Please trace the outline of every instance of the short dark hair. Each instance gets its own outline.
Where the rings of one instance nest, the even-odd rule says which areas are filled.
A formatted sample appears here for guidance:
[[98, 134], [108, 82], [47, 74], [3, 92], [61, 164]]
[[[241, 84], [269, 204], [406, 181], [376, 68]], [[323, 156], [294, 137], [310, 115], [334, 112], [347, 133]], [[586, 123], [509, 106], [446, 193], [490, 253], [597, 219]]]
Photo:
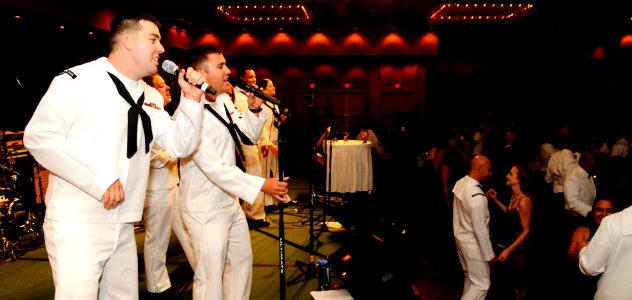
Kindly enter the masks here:
[[255, 70], [251, 67], [247, 66], [242, 66], [238, 68], [236, 75], [237, 78], [242, 78], [245, 74], [247, 70]]
[[208, 54], [222, 54], [222, 50], [219, 47], [211, 45], [199, 45], [193, 47], [186, 53], [185, 60], [185, 65], [191, 67], [195, 69], [200, 68], [207, 59]]
[[257, 81], [256, 83], [259, 88], [264, 89], [265, 89], [271, 80], [268, 78], [263, 78], [261, 79], [257, 79]]
[[109, 43], [110, 41], [110, 51], [112, 51], [117, 43], [116, 40], [117, 36], [121, 33], [128, 30], [141, 30], [140, 21], [143, 20], [148, 21], [153, 23], [159, 28], [162, 26], [154, 16], [144, 12], [136, 11], [126, 11], [119, 14], [111, 21], [110, 26]]
[[153, 83], [154, 76], [155, 77], [159, 75], [156, 73], [154, 74], [148, 75], [143, 77], [142, 80], [150, 86], [155, 87]]

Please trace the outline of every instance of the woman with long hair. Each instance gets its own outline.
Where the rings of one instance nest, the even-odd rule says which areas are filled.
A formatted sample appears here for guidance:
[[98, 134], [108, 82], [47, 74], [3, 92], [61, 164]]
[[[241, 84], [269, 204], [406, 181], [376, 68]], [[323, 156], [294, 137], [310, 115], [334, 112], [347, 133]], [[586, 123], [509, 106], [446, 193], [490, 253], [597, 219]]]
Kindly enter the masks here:
[[503, 269], [513, 276], [504, 277], [511, 286], [515, 299], [525, 299], [526, 295], [527, 277], [527, 254], [530, 242], [529, 238], [531, 226], [531, 219], [533, 206], [532, 195], [530, 188], [532, 177], [530, 170], [526, 167], [521, 165], [513, 165], [506, 177], [506, 185], [510, 187], [512, 192], [510, 201], [507, 206], [497, 198], [497, 192], [493, 189], [489, 189], [486, 194], [488, 198], [493, 200], [503, 212], [507, 218], [507, 224], [512, 227], [508, 230], [509, 236], [504, 240], [499, 238], [496, 244], [499, 253], [491, 262], [503, 266]]

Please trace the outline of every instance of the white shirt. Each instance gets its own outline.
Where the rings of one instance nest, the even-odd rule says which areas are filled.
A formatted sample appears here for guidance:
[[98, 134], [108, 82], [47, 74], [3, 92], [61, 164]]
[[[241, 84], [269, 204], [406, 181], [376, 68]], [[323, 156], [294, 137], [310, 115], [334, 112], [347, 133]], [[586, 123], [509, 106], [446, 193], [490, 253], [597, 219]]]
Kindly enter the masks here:
[[169, 156], [167, 152], [157, 146], [154, 146], [151, 151], [151, 169], [149, 176], [147, 190], [160, 190], [169, 189], [177, 185], [179, 181], [178, 172], [178, 159]]
[[488, 208], [488, 201], [479, 183], [468, 175], [456, 182], [453, 191], [454, 195], [453, 210], [453, 228], [457, 246], [466, 257], [487, 261], [489, 261], [494, 257], [494, 253], [489, 235], [489, 226], [490, 216]]
[[249, 110], [248, 107], [248, 98], [247, 94], [248, 92], [244, 90], [240, 87], [236, 86], [235, 88], [234, 86], [235, 101], [234, 105], [240, 112], [245, 113]]
[[[180, 159], [180, 197], [183, 211], [195, 213], [202, 213], [232, 205], [238, 197], [252, 204], [261, 189], [265, 179], [245, 173], [236, 166], [235, 144], [226, 126], [211, 113], [205, 109], [202, 130], [202, 135], [200, 145], [191, 156]], [[248, 138], [256, 141], [261, 132], [266, 117], [264, 112], [260, 112], [258, 117], [249, 111], [242, 115], [234, 106], [227, 94], [222, 94], [217, 97], [215, 102], [204, 101], [223, 118], [228, 122], [224, 106], [226, 106], [233, 121]]]
[[564, 178], [566, 173], [572, 168], [578, 164], [578, 163], [574, 155], [570, 150], [566, 149], [561, 149], [563, 150], [551, 153], [545, 177], [546, 183], [553, 183], [553, 193], [564, 193]]
[[[372, 129], [366, 129], [367, 133], [367, 137], [366, 140], [370, 142], [371, 142], [371, 147], [375, 148], [375, 149], [379, 155], [380, 153], [380, 155], [384, 153], [384, 149], [377, 136]], [[363, 140], [361, 136], [362, 132], [361, 130], [356, 137], [356, 140]]]
[[613, 299], [632, 299], [632, 284], [630, 284], [630, 278], [632, 278], [632, 207], [628, 207], [622, 211], [605, 217], [597, 231], [588, 246], [580, 250], [579, 257], [579, 268], [584, 274], [593, 276], [602, 274], [598, 284], [594, 299], [598, 300]]
[[[275, 119], [275, 114], [280, 114], [278, 105], [273, 104], [263, 103], [261, 106], [266, 113], [267, 116], [263, 131], [259, 139], [258, 144], [267, 146], [271, 145], [278, 146], [278, 132], [279, 134], [278, 128], [274, 125]], [[272, 108], [269, 106], [271, 104]]]
[[[142, 81], [129, 79], [118, 72], [105, 57], [69, 69], [75, 77], [65, 73], [56, 76], [38, 105], [24, 131], [24, 145], [40, 164], [50, 171], [49, 182], [46, 194], [46, 219], [90, 223], [127, 223], [141, 220], [147, 185], [151, 152], [145, 152], [143, 128], [140, 118], [138, 122], [137, 151], [131, 158], [127, 159], [127, 114], [130, 106], [119, 94], [108, 72], [118, 77], [126, 87], [133, 99], [137, 99], [144, 91], [145, 97], [143, 108], [150, 118], [154, 138], [150, 146], [157, 144], [174, 157], [186, 156], [192, 152], [198, 144], [202, 118], [203, 104], [183, 98], [172, 120], [168, 113], [155, 106], [162, 106], [163, 98], [159, 92]], [[124, 187], [125, 199], [118, 207], [106, 210], [101, 201], [103, 194], [118, 178]]]
[[625, 158], [628, 154], [629, 150], [629, 144], [627, 140], [624, 138], [620, 138], [615, 145], [613, 145], [611, 156], [621, 156]]
[[566, 173], [564, 184], [565, 209], [571, 211], [575, 212], [585, 217], [587, 216], [592, 209], [592, 205], [597, 193], [593, 177], [588, 174], [580, 165], [577, 165]]

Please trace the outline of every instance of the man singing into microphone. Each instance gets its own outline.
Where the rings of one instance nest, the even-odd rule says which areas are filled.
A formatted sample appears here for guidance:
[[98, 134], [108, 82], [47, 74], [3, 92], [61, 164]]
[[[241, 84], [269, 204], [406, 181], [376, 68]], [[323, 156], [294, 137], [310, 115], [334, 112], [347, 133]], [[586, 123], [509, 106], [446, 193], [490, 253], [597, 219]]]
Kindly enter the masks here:
[[55, 299], [73, 300], [98, 299], [139, 299], [137, 248], [134, 233], [134, 223], [141, 220], [147, 184], [152, 145], [157, 144], [173, 157], [188, 156], [198, 146], [203, 114], [202, 91], [193, 85], [203, 83], [204, 76], [191, 68], [179, 75], [178, 82], [183, 93], [174, 120], [162, 108], [163, 98], [156, 89], [147, 85], [141, 78], [157, 72], [160, 56], [165, 50], [161, 43], [160, 25], [153, 16], [136, 13], [115, 17], [110, 26], [110, 52], [108, 56], [65, 70], [54, 78], [25, 129], [24, 144], [37, 161], [50, 171], [44, 226], [45, 242], [55, 286]]
[[247, 221], [239, 204], [238, 197], [251, 204], [261, 192], [271, 195], [281, 202], [285, 200], [281, 197], [287, 193], [287, 176], [282, 182], [275, 178], [266, 179], [245, 173], [236, 166], [235, 146], [239, 147], [240, 140], [256, 141], [262, 130], [265, 120], [265, 113], [260, 111], [263, 100], [248, 92], [248, 110], [243, 114], [236, 109], [227, 93], [230, 71], [221, 50], [215, 47], [203, 45], [191, 48], [186, 56], [187, 65], [204, 74], [207, 82], [217, 91], [216, 95], [206, 93], [203, 100], [205, 107], [200, 146], [192, 155], [181, 160], [180, 198], [182, 202], [183, 219], [191, 235], [197, 263], [194, 279], [193, 299], [250, 299], [253, 258]]

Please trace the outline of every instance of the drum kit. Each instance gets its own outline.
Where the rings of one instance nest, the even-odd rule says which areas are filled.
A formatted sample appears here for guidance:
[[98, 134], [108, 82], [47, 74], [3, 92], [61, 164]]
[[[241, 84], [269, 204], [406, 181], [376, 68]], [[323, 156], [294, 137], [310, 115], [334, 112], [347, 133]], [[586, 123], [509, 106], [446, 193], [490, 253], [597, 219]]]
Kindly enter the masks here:
[[[9, 259], [15, 262], [19, 253], [24, 251], [29, 248], [43, 243], [43, 231], [37, 213], [31, 210], [23, 198], [18, 187], [20, 177], [24, 175], [15, 168], [16, 164], [16, 160], [26, 156], [25, 149], [7, 146], [6, 136], [0, 130], [0, 134], [3, 145], [0, 149], [0, 183], [4, 182], [0, 186], [0, 237], [2, 242], [0, 246], [0, 260]], [[11, 146], [17, 143], [10, 143]]]

